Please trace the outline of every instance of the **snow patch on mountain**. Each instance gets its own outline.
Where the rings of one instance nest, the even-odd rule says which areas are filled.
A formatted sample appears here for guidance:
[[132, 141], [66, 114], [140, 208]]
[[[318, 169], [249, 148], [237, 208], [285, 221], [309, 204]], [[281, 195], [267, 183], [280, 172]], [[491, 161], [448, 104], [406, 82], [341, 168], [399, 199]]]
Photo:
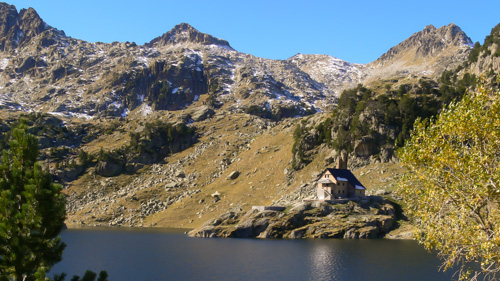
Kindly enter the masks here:
[[144, 117], [152, 113], [153, 111], [154, 110], [150, 106], [145, 103], [144, 103], [138, 108], [137, 112]]
[[10, 61], [8, 58], [4, 58], [0, 60], [0, 69], [5, 70]]

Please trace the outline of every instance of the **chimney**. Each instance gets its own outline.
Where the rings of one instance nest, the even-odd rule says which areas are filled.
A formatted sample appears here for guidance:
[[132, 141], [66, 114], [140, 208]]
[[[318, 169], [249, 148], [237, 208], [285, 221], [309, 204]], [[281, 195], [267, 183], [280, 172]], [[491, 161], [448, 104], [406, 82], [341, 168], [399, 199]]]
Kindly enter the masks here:
[[337, 156], [336, 167], [334, 168], [339, 169], [347, 169], [347, 165], [348, 159], [347, 152], [344, 150], [343, 149], [338, 157]]

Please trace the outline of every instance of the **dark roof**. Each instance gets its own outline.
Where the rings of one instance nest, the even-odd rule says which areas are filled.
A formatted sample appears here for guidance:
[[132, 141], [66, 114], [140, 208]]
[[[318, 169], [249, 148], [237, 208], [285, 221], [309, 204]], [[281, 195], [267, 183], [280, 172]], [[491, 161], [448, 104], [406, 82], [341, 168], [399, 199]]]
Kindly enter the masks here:
[[352, 173], [350, 170], [346, 169], [337, 169], [327, 168], [326, 170], [330, 172], [336, 179], [339, 178], [343, 178], [347, 179], [347, 181], [355, 187], [358, 185], [359, 186], [361, 186], [366, 189]]

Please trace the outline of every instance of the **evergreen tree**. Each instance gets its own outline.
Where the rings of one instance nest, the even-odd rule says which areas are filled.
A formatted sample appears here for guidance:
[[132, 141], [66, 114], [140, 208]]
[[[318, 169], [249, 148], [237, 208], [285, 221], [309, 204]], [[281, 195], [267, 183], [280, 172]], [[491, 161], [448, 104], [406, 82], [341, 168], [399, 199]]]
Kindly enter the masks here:
[[0, 280], [46, 280], [45, 275], [56, 262], [60, 261], [65, 245], [58, 236], [64, 225], [65, 213], [65, 202], [60, 185], [52, 183], [50, 175], [43, 171], [37, 160], [38, 154], [38, 144], [35, 136], [27, 132], [27, 126], [22, 123], [13, 129], [10, 144], [10, 149], [3, 152], [0, 165]]

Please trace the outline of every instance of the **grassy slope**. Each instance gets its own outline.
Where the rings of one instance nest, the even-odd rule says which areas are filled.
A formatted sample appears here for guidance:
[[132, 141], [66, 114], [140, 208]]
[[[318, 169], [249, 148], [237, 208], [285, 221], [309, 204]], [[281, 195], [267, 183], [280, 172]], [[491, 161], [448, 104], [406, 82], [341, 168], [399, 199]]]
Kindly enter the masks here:
[[[66, 186], [64, 192], [74, 198], [80, 198], [94, 196], [81, 209], [70, 211], [66, 222], [69, 227], [80, 227], [82, 220], [86, 226], [105, 225], [118, 213], [140, 213], [141, 203], [153, 200], [166, 202], [170, 198], [181, 196], [188, 191], [201, 190], [189, 194], [171, 205], [165, 210], [145, 217], [142, 223], [133, 226], [147, 226], [193, 228], [233, 208], [247, 210], [254, 205], [266, 205], [295, 190], [304, 183], [310, 182], [317, 174], [326, 168], [324, 159], [331, 152], [327, 147], [321, 147], [311, 163], [303, 169], [295, 173], [292, 179], [288, 181], [285, 169], [290, 170], [292, 156], [293, 134], [296, 124], [302, 119], [289, 119], [272, 126], [266, 126], [264, 121], [246, 114], [232, 114], [218, 112], [213, 118], [200, 122], [194, 123], [201, 135], [198, 143], [186, 150], [167, 157], [164, 162], [150, 166], [146, 166], [133, 174], [123, 174], [116, 177], [106, 178], [94, 174], [92, 169], [88, 169], [86, 173]], [[119, 122], [119, 126], [110, 134], [103, 134], [81, 148], [94, 155], [101, 149], [110, 150], [123, 146], [130, 141], [129, 131], [139, 131], [146, 122], [161, 119], [174, 123], [185, 112], [157, 112], [145, 117], [134, 111], [126, 120]], [[399, 173], [397, 164], [377, 164], [353, 171], [367, 187], [386, 187], [387, 177], [391, 182], [394, 172]], [[175, 188], [166, 188], [169, 179], [161, 172], [173, 168], [181, 170], [187, 175], [197, 175], [183, 185]], [[87, 121], [105, 127], [116, 121], [102, 120]], [[228, 175], [234, 171], [240, 171], [240, 176], [233, 180], [227, 180]], [[225, 158], [232, 162], [221, 172], [221, 164]], [[221, 200], [216, 202], [211, 194], [219, 192]], [[133, 192], [122, 190], [127, 186], [134, 188]], [[108, 196], [106, 200], [98, 200], [104, 196]]]

